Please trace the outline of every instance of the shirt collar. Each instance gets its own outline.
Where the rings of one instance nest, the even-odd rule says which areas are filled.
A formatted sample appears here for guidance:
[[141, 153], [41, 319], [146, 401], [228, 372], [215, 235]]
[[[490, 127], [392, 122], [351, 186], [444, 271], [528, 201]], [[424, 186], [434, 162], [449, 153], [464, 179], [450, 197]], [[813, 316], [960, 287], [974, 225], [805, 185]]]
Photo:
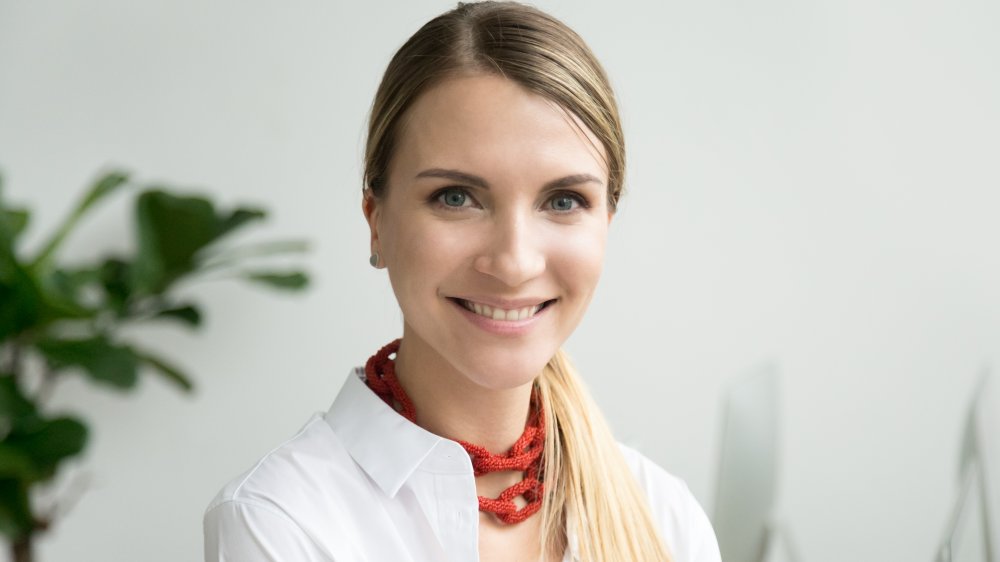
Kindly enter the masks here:
[[[340, 392], [325, 416], [327, 422], [338, 436], [352, 457], [389, 497], [394, 497], [403, 485], [439, 444], [450, 444], [457, 449], [461, 449], [458, 444], [434, 434], [411, 422], [388, 405], [364, 383], [365, 376], [363, 367], [357, 367], [351, 371], [344, 383]], [[567, 515], [568, 560], [579, 560], [579, 548], [574, 515], [570, 509]], [[462, 469], [472, 475], [470, 461], [465, 455]]]
[[394, 497], [405, 482], [439, 443], [446, 440], [411, 422], [383, 401], [364, 382], [365, 375], [363, 368], [357, 367], [349, 374], [340, 392], [324, 418], [337, 434], [352, 457], [389, 497]]

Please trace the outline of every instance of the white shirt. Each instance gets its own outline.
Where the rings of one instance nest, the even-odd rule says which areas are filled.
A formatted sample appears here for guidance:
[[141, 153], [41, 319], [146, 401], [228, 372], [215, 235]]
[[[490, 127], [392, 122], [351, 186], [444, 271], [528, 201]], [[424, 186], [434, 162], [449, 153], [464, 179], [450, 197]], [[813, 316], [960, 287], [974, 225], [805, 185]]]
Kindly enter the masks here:
[[[254, 467], [226, 485], [209, 504], [204, 516], [205, 562], [259, 562], [268, 561], [325, 562], [478, 562], [479, 503], [470, 456], [460, 444], [427, 431], [394, 411], [364, 383], [364, 370], [358, 367], [347, 379], [328, 413], [316, 413], [298, 433], [263, 457]], [[635, 450], [621, 444], [622, 453], [648, 498], [655, 519], [675, 562], [720, 562], [720, 553], [708, 518], [683, 481], [671, 475]], [[564, 562], [578, 560], [576, 536], [570, 532]]]

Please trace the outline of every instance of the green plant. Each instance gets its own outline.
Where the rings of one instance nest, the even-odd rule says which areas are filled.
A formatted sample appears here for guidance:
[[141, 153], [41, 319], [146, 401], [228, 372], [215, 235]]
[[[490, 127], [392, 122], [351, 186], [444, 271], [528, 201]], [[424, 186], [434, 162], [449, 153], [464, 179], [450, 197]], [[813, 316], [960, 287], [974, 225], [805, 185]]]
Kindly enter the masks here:
[[132, 185], [126, 172], [113, 171], [100, 176], [69, 216], [33, 257], [19, 256], [18, 243], [30, 220], [29, 210], [6, 206], [0, 180], [0, 532], [9, 540], [15, 562], [31, 561], [33, 540], [53, 523], [49, 515], [36, 513], [31, 503], [31, 490], [54, 479], [61, 464], [86, 448], [87, 425], [78, 417], [46, 415], [43, 407], [54, 383], [71, 372], [81, 374], [93, 382], [126, 390], [134, 387], [142, 370], [158, 374], [185, 392], [192, 391], [192, 381], [167, 359], [129, 342], [122, 332], [127, 326], [151, 321], [172, 321], [189, 328], [199, 326], [202, 316], [196, 303], [178, 300], [175, 289], [181, 282], [205, 278], [206, 272], [222, 273], [282, 290], [301, 290], [307, 283], [307, 276], [299, 271], [244, 270], [245, 261], [262, 256], [303, 251], [306, 245], [299, 241], [265, 243], [241, 247], [219, 244], [233, 233], [265, 217], [264, 210], [243, 207], [222, 213], [208, 198], [172, 194], [162, 187], [144, 187], [135, 195], [134, 216], [135, 255], [105, 257], [83, 266], [57, 263], [57, 250], [80, 220], [98, 203]]

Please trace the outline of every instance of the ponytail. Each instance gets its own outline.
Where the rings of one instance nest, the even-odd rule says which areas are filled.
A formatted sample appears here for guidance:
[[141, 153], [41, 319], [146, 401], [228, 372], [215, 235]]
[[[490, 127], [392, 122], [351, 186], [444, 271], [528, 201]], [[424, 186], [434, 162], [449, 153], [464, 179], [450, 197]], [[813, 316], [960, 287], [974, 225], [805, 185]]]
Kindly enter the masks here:
[[624, 458], [603, 416], [565, 353], [559, 349], [538, 378], [542, 405], [548, 426], [544, 442], [545, 486], [542, 508], [542, 552], [561, 552], [567, 545], [565, 531], [572, 531], [577, 536], [581, 562], [671, 562], [671, 558], [655, 523], [646, 499]]

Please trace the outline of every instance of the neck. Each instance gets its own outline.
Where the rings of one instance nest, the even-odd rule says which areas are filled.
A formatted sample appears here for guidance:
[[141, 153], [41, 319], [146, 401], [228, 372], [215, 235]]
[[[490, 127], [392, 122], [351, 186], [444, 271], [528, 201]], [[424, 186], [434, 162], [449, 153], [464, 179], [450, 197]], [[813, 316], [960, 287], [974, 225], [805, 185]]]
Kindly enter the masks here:
[[523, 433], [528, 419], [532, 386], [532, 382], [514, 388], [494, 389], [483, 387], [459, 371], [443, 357], [405, 326], [404, 333], [395, 362], [396, 377], [415, 407], [417, 424], [430, 432], [455, 441], [463, 441], [484, 447], [492, 453], [499, 454], [507, 452]]

